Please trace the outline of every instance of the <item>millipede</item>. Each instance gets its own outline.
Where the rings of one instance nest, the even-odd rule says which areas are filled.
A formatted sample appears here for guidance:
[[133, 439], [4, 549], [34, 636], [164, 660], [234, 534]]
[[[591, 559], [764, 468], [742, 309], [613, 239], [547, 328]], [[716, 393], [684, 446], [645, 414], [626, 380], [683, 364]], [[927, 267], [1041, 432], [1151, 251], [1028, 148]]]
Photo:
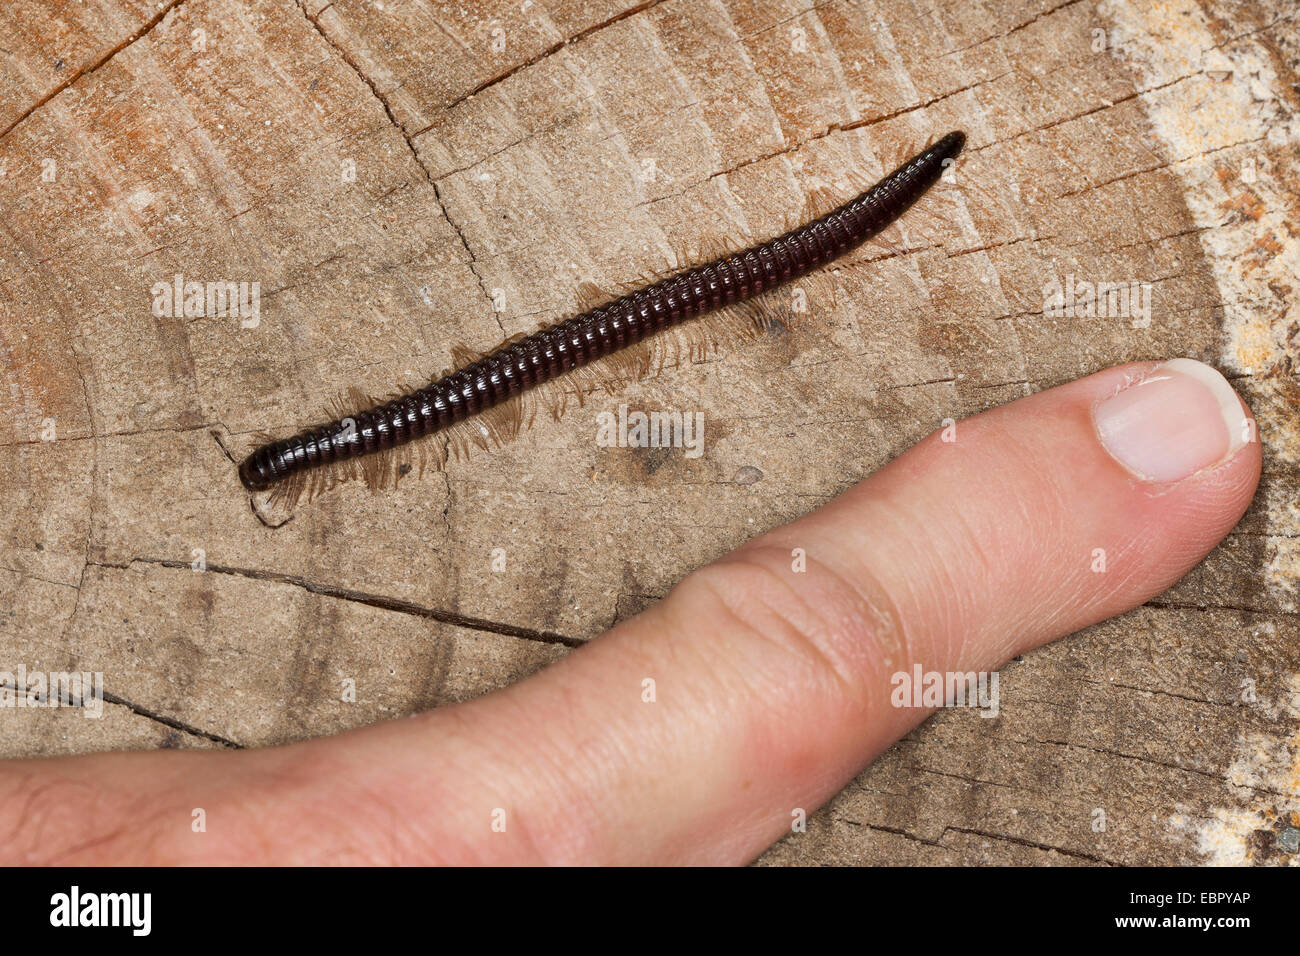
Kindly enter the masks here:
[[359, 472], [374, 489], [411, 470], [403, 449], [420, 439], [477, 423], [461, 440], [504, 440], [517, 431], [526, 414], [522, 399], [547, 384], [613, 359], [643, 374], [650, 354], [642, 347], [653, 336], [711, 312], [729, 313], [747, 330], [762, 331], [770, 318], [751, 304], [761, 295], [817, 270], [882, 232], [922, 197], [937, 181], [965, 144], [965, 134], [957, 130], [946, 134], [855, 197], [828, 212], [774, 238], [680, 271], [530, 334], [515, 336], [483, 356], [452, 350], [460, 365], [425, 385], [378, 403], [354, 390], [350, 395], [354, 410], [339, 407], [337, 418], [289, 437], [262, 443], [238, 465], [240, 481], [249, 492], [268, 491], [291, 506], [305, 492], [309, 497]]

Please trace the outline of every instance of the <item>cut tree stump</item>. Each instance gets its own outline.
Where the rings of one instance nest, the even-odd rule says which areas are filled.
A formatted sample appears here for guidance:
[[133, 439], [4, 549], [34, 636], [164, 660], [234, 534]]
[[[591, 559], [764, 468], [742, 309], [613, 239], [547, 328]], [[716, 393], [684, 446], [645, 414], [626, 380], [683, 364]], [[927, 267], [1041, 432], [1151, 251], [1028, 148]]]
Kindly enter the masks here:
[[[1296, 2], [884, 2], [548, 2], [101, 0], [76, 5], [18, 0], [0, 18], [0, 669], [102, 671], [107, 704], [99, 721], [65, 709], [0, 709], [0, 754], [26, 757], [122, 748], [262, 746], [316, 736], [478, 695], [524, 677], [662, 596], [683, 574], [840, 493], [941, 424], [1119, 362], [1185, 355], [1220, 366], [1253, 406], [1265, 452], [1263, 486], [1243, 522], [1201, 566], [1148, 606], [1030, 654], [1003, 670], [999, 718], [946, 710], [909, 735], [761, 861], [769, 863], [1296, 863], [1284, 833], [1300, 824], [1300, 543], [1296, 280], [1300, 259]], [[263, 429], [282, 435], [310, 423], [347, 387], [378, 393], [449, 366], [452, 342], [479, 348], [575, 312], [580, 282], [618, 290], [702, 247], [770, 237], [800, 217], [809, 194], [868, 176], [949, 128], [971, 136], [956, 170], [881, 244], [868, 245], [807, 289], [811, 325], [663, 371], [556, 422], [541, 419], [516, 442], [380, 495], [344, 486], [270, 528], [252, 512], [232, 466]], [[597, 447], [594, 414], [618, 406], [704, 412], [706, 452]], [[1151, 318], [1052, 316], [1046, 289], [1066, 280], [1149, 283]], [[157, 314], [158, 292], [180, 281], [259, 283], [256, 316]]]

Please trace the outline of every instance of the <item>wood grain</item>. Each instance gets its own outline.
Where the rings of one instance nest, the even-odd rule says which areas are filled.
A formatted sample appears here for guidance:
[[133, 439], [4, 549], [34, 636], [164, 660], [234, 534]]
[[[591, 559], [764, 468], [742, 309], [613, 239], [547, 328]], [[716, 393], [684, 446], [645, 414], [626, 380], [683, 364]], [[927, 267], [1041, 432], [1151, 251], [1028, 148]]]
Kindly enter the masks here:
[[[786, 2], [371, 3], [360, 0], [101, 0], [76, 6], [22, 0], [0, 49], [0, 665], [102, 671], [111, 700], [101, 721], [53, 710], [0, 710], [0, 754], [18, 756], [157, 746], [256, 746], [310, 737], [472, 696], [519, 679], [660, 597], [687, 571], [833, 497], [940, 424], [1118, 362], [1186, 354], [1221, 366], [1254, 407], [1265, 448], [1265, 483], [1241, 526], [1192, 574], [1152, 604], [1008, 665], [999, 719], [945, 711], [900, 743], [762, 862], [1077, 863], [1292, 862], [1276, 835], [1300, 822], [1300, 646], [1297, 636], [1297, 325], [1297, 5], [1293, 2]], [[811, 327], [670, 369], [488, 453], [379, 497], [343, 488], [270, 529], [251, 512], [229, 459], [253, 448], [255, 432], [299, 429], [348, 386], [378, 393], [449, 366], [452, 342], [480, 348], [574, 312], [581, 281], [616, 288], [672, 266], [703, 245], [769, 237], [796, 220], [816, 188], [877, 175], [919, 142], [956, 127], [971, 137], [955, 178], [917, 208], [890, 241], [865, 247], [810, 290]], [[707, 453], [597, 447], [594, 414], [618, 405], [704, 412]], [[1062, 277], [1151, 283], [1152, 323], [1045, 316], [1043, 287]], [[154, 315], [152, 289], [174, 278], [260, 283], [259, 320]]]

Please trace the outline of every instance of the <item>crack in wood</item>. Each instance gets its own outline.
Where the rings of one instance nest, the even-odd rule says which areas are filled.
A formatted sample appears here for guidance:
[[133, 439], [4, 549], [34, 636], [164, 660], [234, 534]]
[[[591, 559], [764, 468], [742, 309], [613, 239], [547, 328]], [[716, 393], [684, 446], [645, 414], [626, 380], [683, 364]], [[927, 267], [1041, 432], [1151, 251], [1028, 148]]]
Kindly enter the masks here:
[[849, 825], [902, 837], [929, 847], [951, 851], [955, 849], [942, 841], [949, 832], [962, 833], [1050, 852], [1107, 866], [1120, 866], [1121, 864], [1096, 855], [1023, 838], [979, 829], [952, 825], [946, 825], [937, 840], [928, 840], [901, 828], [851, 819], [847, 817], [841, 816], [833, 819]]
[[1048, 123], [1022, 130], [1005, 138], [991, 141], [977, 146], [967, 146], [967, 152], [977, 153], [995, 146], [1009, 143], [1034, 133], [1041, 132], [1116, 107], [1142, 96], [1162, 90], [1191, 78], [1203, 75], [1203, 71], [1196, 71], [1147, 88], [1137, 90], [1113, 100], [1108, 100], [1097, 106]]
[[[467, 100], [507, 80], [518, 73], [543, 61], [566, 47], [570, 46], [615, 24], [659, 5], [664, 0], [647, 0], [579, 32], [572, 37], [560, 41], [533, 57], [479, 84], [467, 93], [460, 96], [444, 107], [444, 113], [449, 112]], [[427, 126], [413, 134], [416, 138], [433, 127]]]
[[954, 826], [946, 826], [940, 840], [949, 832], [956, 832], [1010, 843], [1055, 853], [1107, 866], [1119, 866], [1123, 864], [1092, 854], [1074, 850], [1070, 850], [1057, 846], [1019, 837], [973, 828]]
[[1088, 185], [1059, 194], [1056, 198], [1061, 199], [1075, 196], [1149, 173], [1171, 168], [1187, 162], [1240, 146], [1256, 144], [1265, 140], [1266, 135], [1228, 144], [1178, 159], [1139, 169], [1133, 170], [1104, 181]]
[[51, 441], [40, 439], [0, 442], [0, 448], [35, 446], [52, 446], [64, 443], [72, 443], [159, 434], [182, 434], [219, 425], [225, 426], [220, 422], [210, 422], [192, 426], [163, 427], [136, 429], [123, 431], [96, 433], [85, 435], [61, 437]]
[[1035, 15], [1029, 19], [1001, 33], [985, 37], [968, 46], [945, 52], [944, 56], [953, 56], [990, 42], [1003, 39], [1024, 29], [1039, 21], [1060, 11], [1077, 5], [1082, 0], [1065, 0], [1067, 1]]
[[[572, 648], [583, 646], [585, 640], [567, 635], [489, 620], [442, 609], [429, 607], [402, 599], [360, 591], [346, 587], [313, 581], [299, 575], [256, 569], [208, 564], [204, 572], [237, 576], [255, 580], [267, 581], [295, 586], [311, 593], [429, 619], [459, 627], [547, 644], [557, 644]], [[123, 563], [88, 561], [91, 565], [121, 570], [137, 563], [154, 565], [174, 569], [193, 569], [190, 561], [140, 556]]]
[[378, 85], [362, 68], [356, 58], [330, 37], [319, 21], [320, 14], [330, 7], [325, 7], [314, 17], [307, 12], [304, 0], [297, 0], [297, 7], [319, 35], [369, 89], [382, 108], [390, 124], [400, 134], [423, 177], [433, 188], [435, 198], [444, 219], [456, 234], [468, 257], [467, 266], [475, 277], [488, 302], [490, 313], [503, 334], [505, 330], [495, 309], [493, 297], [477, 267], [478, 258], [470, 247], [462, 229], [452, 218], [437, 182], [415, 146], [414, 137], [396, 117], [388, 98], [380, 90]]
[[123, 707], [140, 716], [172, 729], [237, 750], [244, 749], [243, 745], [221, 735], [201, 729], [175, 718], [156, 712], [117, 695], [104, 691], [102, 696], [105, 702]]
[[120, 53], [151, 32], [169, 13], [183, 4], [187, 0], [170, 0], [157, 13], [123, 41], [111, 48], [103, 55], [89, 66], [77, 69], [62, 83], [57, 86], [20, 115], [0, 133], [1, 140], [39, 109], [76, 83], [81, 78], [97, 71]]
[[1254, 615], [1300, 617], [1300, 612], [1290, 611], [1277, 607], [1268, 607], [1264, 608], [1233, 604], [1208, 602], [1201, 604], [1187, 602], [1165, 601], [1150, 601], [1144, 606], [1165, 610], [1195, 611], [1203, 613], [1215, 611], [1229, 611]]
[[722, 176], [727, 176], [744, 168], [789, 154], [835, 134], [849, 132], [870, 127], [929, 107], [952, 97], [988, 84], [1011, 74], [1009, 70], [992, 77], [963, 86], [931, 98], [923, 102], [907, 106], [878, 116], [830, 124], [824, 131], [793, 142], [777, 150], [745, 160], [730, 167], [711, 174], [704, 179], [689, 184], [680, 192], [638, 204], [644, 205], [682, 196], [687, 192]]
[[1006, 738], [1010, 742], [1055, 746], [1070, 749], [1078, 749], [1104, 756], [1130, 760], [1184, 773], [1200, 776], [1226, 785], [1231, 788], [1247, 790], [1276, 797], [1293, 798], [1295, 794], [1288, 794], [1268, 788], [1234, 782], [1224, 774], [1203, 770], [1142, 755], [1126, 753], [1101, 747], [1096, 747], [1076, 742], [1034, 738], [1028, 739]]

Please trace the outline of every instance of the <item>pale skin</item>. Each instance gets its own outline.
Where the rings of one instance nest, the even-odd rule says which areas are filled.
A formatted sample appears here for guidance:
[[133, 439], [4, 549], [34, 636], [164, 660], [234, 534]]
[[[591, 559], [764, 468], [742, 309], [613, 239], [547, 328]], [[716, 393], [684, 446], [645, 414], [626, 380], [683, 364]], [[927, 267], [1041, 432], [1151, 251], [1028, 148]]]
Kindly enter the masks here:
[[[1153, 368], [1149, 363], [1109, 369], [958, 422], [953, 442], [936, 433], [816, 512], [751, 540], [719, 561], [686, 576], [666, 599], [524, 682], [470, 702], [314, 741], [254, 751], [133, 753], [0, 763], [0, 861], [10, 863], [117, 864], [218, 863], [745, 863], [790, 831], [793, 811], [811, 813], [931, 711], [890, 704], [890, 675], [918, 664], [935, 671], [991, 671], [1015, 656], [1141, 604], [1170, 586], [1203, 558], [1239, 520], [1254, 493], [1261, 469], [1260, 444], [1252, 439], [1178, 481], [1142, 481], [1102, 446], [1096, 418], [1098, 404]], [[205, 810], [206, 833], [191, 831], [194, 808]], [[795, 548], [806, 554], [806, 571], [792, 570]], [[1097, 548], [1107, 554], [1107, 571], [1094, 570]], [[655, 702], [644, 701], [644, 680], [654, 680]]]

